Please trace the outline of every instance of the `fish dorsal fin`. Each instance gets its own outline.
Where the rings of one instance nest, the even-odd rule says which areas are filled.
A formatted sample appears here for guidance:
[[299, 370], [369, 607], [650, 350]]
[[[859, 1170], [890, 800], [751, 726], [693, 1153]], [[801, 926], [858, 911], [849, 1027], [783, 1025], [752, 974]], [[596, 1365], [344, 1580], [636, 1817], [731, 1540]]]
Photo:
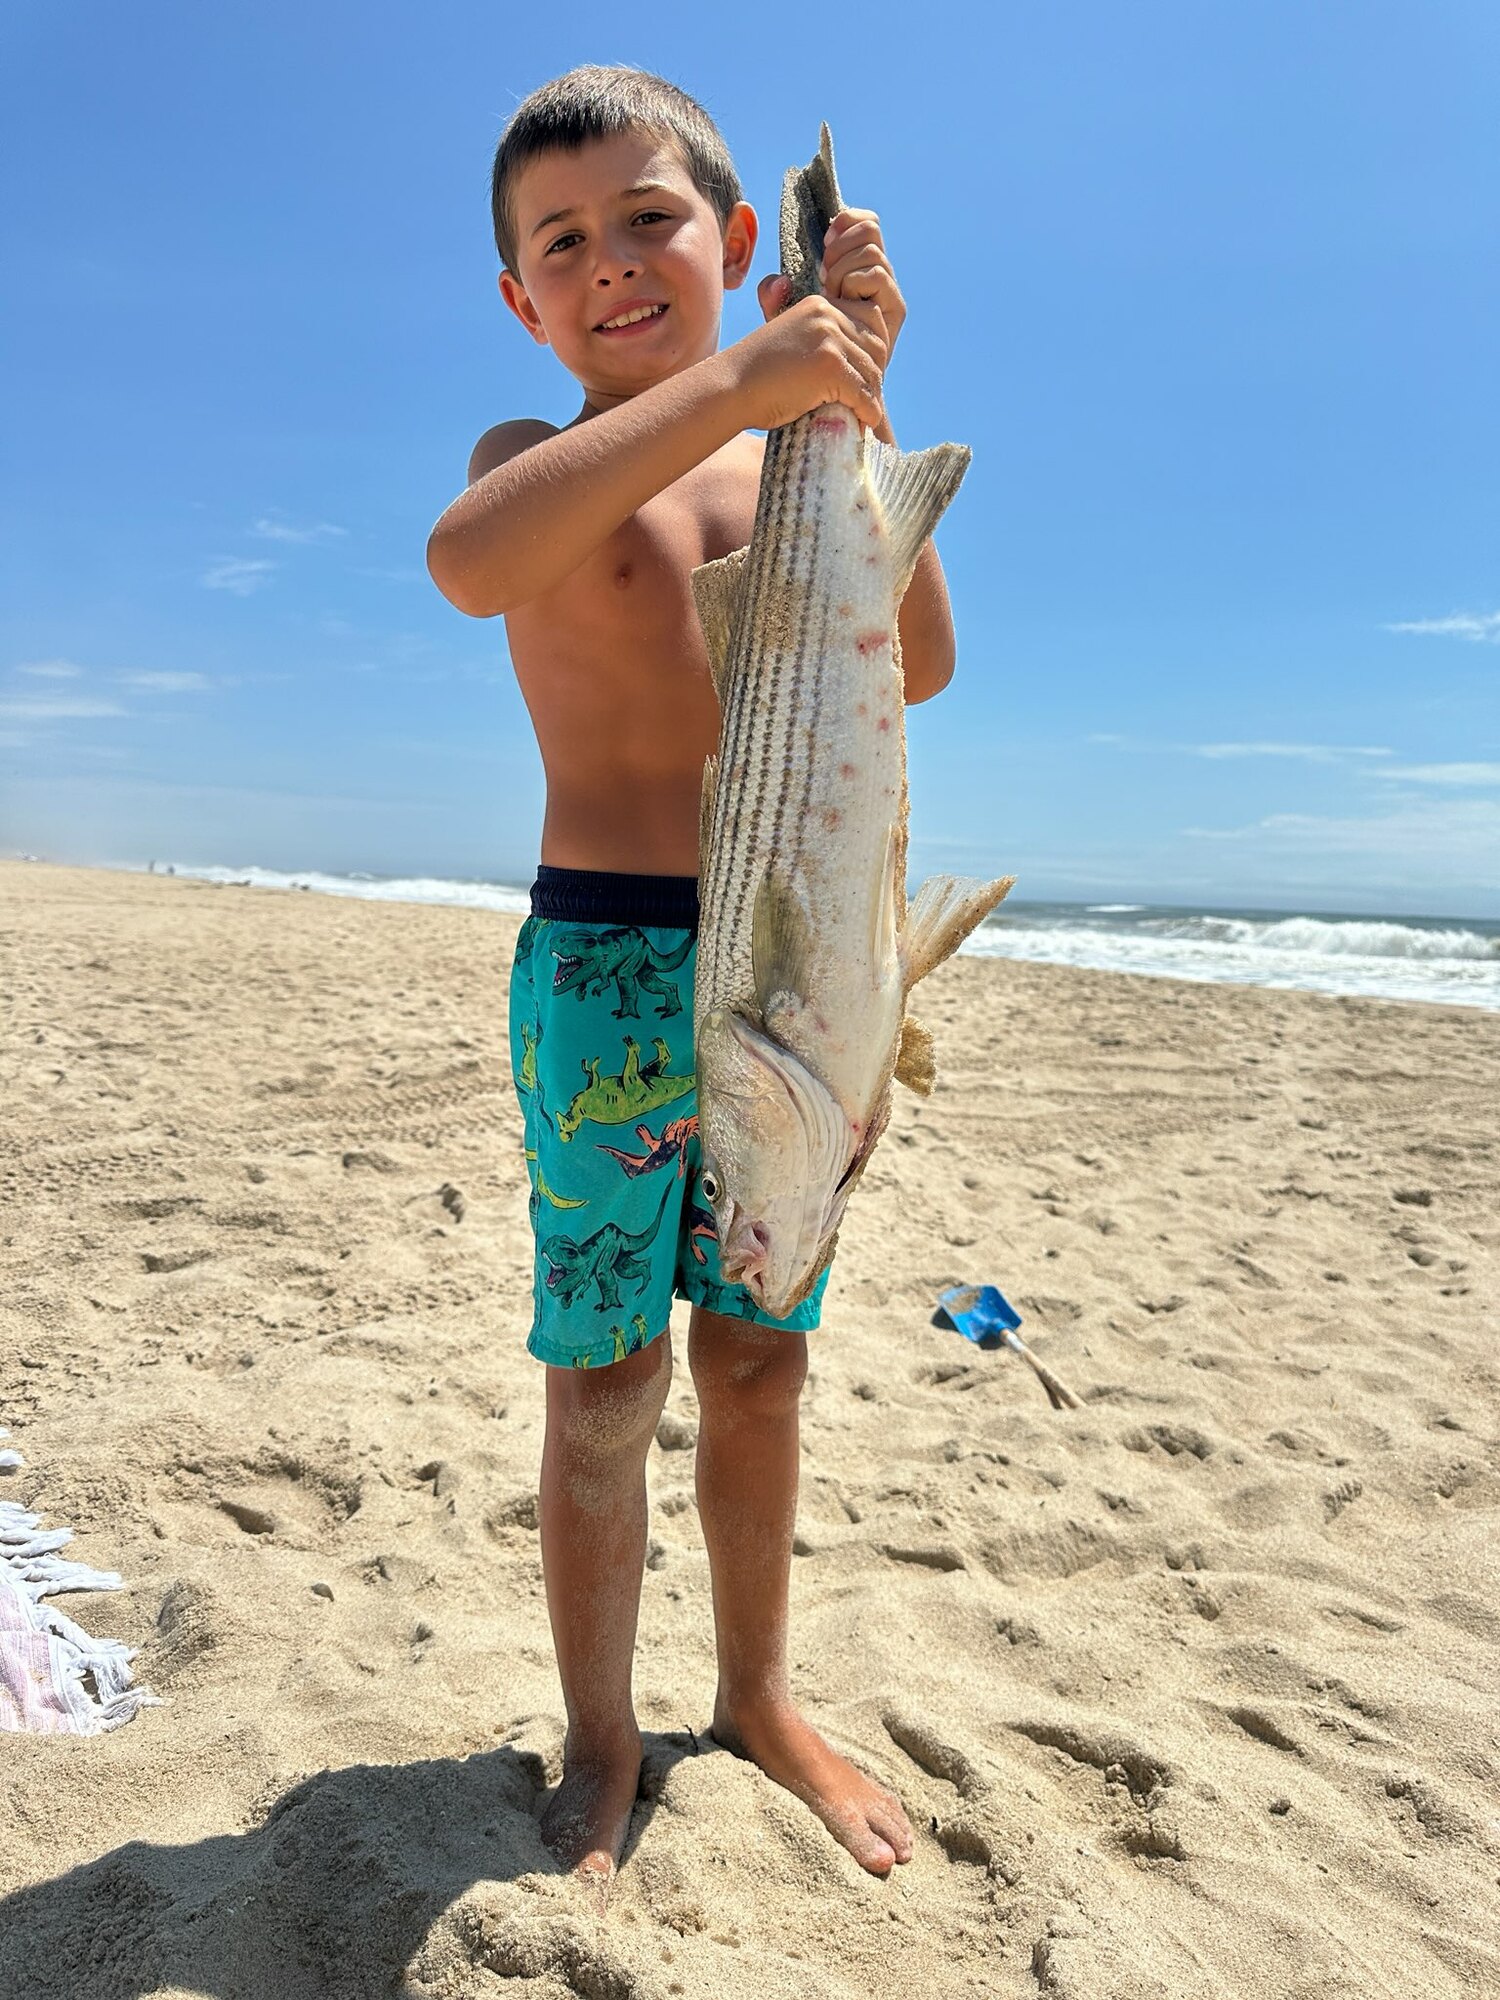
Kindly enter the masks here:
[[705, 758], [700, 801], [699, 850], [699, 873], [701, 878], [707, 875], [711, 848], [711, 834], [715, 808], [717, 759], [712, 754]]
[[890, 541], [896, 604], [903, 599], [921, 550], [957, 490], [972, 457], [969, 447], [945, 443], [914, 453], [907, 453], [868, 436], [865, 443], [867, 472], [880, 503]]
[[902, 945], [907, 992], [948, 957], [1007, 894], [1015, 877], [989, 881], [945, 875], [931, 877], [923, 884], [910, 906]]
[[773, 864], [767, 867], [758, 886], [752, 921], [752, 964], [755, 992], [764, 1018], [783, 1010], [789, 999], [798, 1006], [806, 998], [809, 984], [810, 928], [805, 910], [793, 887]]
[[903, 1021], [899, 1050], [894, 1074], [897, 1080], [924, 1097], [931, 1094], [936, 1082], [935, 1048], [930, 1030], [908, 1013]]
[[722, 703], [731, 640], [742, 594], [742, 577], [749, 549], [741, 549], [724, 557], [695, 568], [691, 579], [696, 609], [706, 642], [709, 664], [716, 691]]
[[838, 186], [830, 132], [825, 122], [821, 128], [819, 152], [807, 167], [789, 169], [784, 178], [780, 214], [781, 271], [791, 284], [790, 304], [822, 291], [818, 273], [828, 226], [845, 205]]

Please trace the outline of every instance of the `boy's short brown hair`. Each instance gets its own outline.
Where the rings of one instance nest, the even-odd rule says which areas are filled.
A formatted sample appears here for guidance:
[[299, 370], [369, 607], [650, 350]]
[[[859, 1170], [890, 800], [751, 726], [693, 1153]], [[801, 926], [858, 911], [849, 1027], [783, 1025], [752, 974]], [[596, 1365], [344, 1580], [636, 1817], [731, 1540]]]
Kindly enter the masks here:
[[658, 75], [626, 66], [585, 65], [575, 69], [539, 88], [525, 99], [507, 123], [495, 152], [492, 177], [492, 210], [496, 244], [506, 269], [516, 273], [518, 249], [512, 199], [515, 178], [524, 165], [549, 150], [575, 151], [593, 141], [640, 129], [677, 145], [696, 187], [713, 205], [723, 224], [734, 206], [745, 197], [724, 138], [706, 111], [688, 94]]

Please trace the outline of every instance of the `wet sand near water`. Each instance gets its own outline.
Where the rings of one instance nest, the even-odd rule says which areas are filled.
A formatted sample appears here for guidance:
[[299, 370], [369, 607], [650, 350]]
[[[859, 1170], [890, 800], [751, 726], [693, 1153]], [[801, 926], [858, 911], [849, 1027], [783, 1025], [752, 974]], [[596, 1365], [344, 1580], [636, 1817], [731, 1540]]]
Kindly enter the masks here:
[[[562, 1724], [536, 1546], [542, 1371], [524, 1355], [531, 1271], [519, 1119], [505, 1063], [505, 987], [515, 919], [8, 862], [0, 865], [4, 1083], [0, 1127], [0, 1415], [29, 1464], [0, 1488], [79, 1530], [72, 1554], [125, 1575], [127, 1590], [65, 1607], [141, 1649], [138, 1672], [168, 1703], [102, 1740], [0, 1738], [0, 1993], [36, 2000], [479, 2000], [864, 1999], [871, 1994], [1103, 2000], [1463, 2000], [1500, 1991], [1499, 1559], [1500, 1018], [1473, 1012], [962, 959], [933, 976], [917, 1009], [937, 1035], [940, 1088], [925, 1105], [904, 1094], [846, 1226], [809, 1384], [792, 1618], [797, 1690], [829, 1738], [902, 1793], [919, 1831], [915, 1859], [888, 1884], [866, 1877], [796, 1802], [706, 1737], [714, 1680], [707, 1569], [692, 1496], [692, 1383], [680, 1365], [651, 1467], [652, 1520], [636, 1681], [648, 1759], [627, 1859], [602, 1921], [552, 1868], [535, 1832], [538, 1796], [557, 1774]], [[960, 1278], [1000, 1281], [1082, 1408], [1055, 1413], [1025, 1366], [928, 1324], [936, 1291]]]

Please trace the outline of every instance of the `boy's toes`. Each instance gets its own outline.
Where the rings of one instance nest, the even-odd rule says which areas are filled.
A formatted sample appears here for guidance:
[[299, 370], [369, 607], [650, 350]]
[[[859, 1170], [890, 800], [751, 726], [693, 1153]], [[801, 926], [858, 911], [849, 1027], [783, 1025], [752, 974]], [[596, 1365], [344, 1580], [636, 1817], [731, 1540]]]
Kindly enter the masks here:
[[882, 1793], [872, 1805], [868, 1813], [869, 1823], [874, 1831], [890, 1848], [897, 1863], [904, 1864], [910, 1860], [913, 1850], [913, 1838], [911, 1826], [905, 1812], [894, 1798]]
[[894, 1846], [876, 1830], [867, 1817], [852, 1811], [846, 1816], [841, 1815], [837, 1823], [825, 1822], [858, 1863], [869, 1872], [882, 1877], [889, 1875], [897, 1860]]

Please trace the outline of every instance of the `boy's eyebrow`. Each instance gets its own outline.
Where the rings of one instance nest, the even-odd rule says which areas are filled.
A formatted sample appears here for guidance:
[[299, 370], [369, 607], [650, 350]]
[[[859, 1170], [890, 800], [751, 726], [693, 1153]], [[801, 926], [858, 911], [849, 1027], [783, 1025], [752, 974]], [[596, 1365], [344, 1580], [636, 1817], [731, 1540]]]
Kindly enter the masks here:
[[[628, 200], [655, 193], [672, 193], [673, 191], [667, 184], [650, 181], [646, 181], [621, 191], [619, 198]], [[576, 211], [571, 207], [564, 207], [548, 214], [539, 220], [530, 233], [533, 237], [542, 231], [573, 215]]]

